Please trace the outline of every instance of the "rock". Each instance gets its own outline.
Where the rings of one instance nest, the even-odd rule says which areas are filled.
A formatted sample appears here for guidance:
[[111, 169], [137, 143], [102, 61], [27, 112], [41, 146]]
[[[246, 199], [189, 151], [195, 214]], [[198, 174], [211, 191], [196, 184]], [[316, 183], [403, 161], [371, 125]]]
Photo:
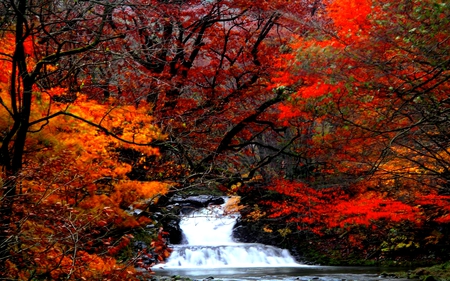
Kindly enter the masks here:
[[420, 268], [416, 270], [415, 273], [416, 275], [421, 276], [425, 275], [429, 275], [430, 273], [427, 269], [423, 268]]
[[224, 203], [224, 199], [223, 198], [219, 196], [205, 195], [199, 195], [195, 196], [174, 196], [168, 201], [173, 204], [175, 203], [184, 204], [191, 204], [200, 208], [205, 207], [211, 204], [215, 205], [219, 205]]
[[183, 239], [182, 232], [179, 226], [179, 219], [171, 219], [173, 220], [169, 220], [165, 223], [164, 224], [164, 228], [168, 233], [169, 231], [169, 237], [168, 237], [170, 245], [171, 244], [179, 244], [181, 243]]
[[169, 204], [179, 204], [183, 207], [185, 208], [189, 207], [196, 208], [201, 208], [206, 207], [209, 205], [220, 205], [224, 203], [225, 202], [223, 198], [219, 196], [206, 195], [188, 196], [181, 196], [175, 195], [177, 196], [173, 196], [169, 201]]
[[398, 278], [396, 274], [394, 273], [390, 273], [384, 272], [380, 274], [380, 277], [385, 278], [391, 277], [394, 278]]
[[141, 241], [135, 241], [134, 244], [135, 249], [139, 250], [140, 251], [141, 251], [147, 248], [147, 246], [145, 242]]
[[170, 277], [162, 276], [150, 276], [152, 277], [148, 280], [151, 281], [192, 281], [192, 279], [185, 277], [183, 277], [178, 275], [174, 275]]

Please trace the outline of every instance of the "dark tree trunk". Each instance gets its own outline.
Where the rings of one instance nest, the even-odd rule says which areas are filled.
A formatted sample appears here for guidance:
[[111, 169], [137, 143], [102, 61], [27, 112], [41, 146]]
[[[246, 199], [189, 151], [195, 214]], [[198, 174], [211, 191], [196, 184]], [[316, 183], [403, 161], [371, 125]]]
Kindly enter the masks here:
[[2, 145], [0, 150], [1, 160], [6, 178], [4, 180], [2, 188], [0, 207], [0, 272], [5, 260], [9, 258], [9, 248], [11, 237], [10, 225], [13, 221], [13, 208], [17, 193], [17, 187], [20, 180], [20, 172], [22, 168], [25, 146], [29, 125], [31, 109], [32, 95], [32, 89], [34, 80], [27, 71], [26, 57], [24, 47], [24, 40], [29, 35], [25, 33], [25, 29], [27, 4], [27, 0], [19, 0], [16, 9], [16, 20], [15, 41], [16, 45], [12, 59], [12, 70], [10, 82], [10, 94], [13, 105], [13, 115], [14, 123], [8, 134], [3, 138]]

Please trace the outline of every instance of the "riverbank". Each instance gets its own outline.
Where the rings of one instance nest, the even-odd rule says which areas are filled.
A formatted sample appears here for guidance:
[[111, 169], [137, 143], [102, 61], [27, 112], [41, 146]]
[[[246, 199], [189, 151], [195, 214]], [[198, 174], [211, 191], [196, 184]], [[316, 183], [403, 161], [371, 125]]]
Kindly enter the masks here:
[[395, 276], [400, 278], [417, 279], [424, 281], [450, 281], [450, 261], [442, 264], [436, 265], [429, 267], [421, 267], [410, 271], [398, 273]]

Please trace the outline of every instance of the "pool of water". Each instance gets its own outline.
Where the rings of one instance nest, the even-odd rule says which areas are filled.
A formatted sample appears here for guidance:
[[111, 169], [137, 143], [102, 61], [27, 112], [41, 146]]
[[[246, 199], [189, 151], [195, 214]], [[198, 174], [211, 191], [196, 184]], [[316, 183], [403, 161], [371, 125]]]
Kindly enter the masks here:
[[403, 279], [380, 275], [385, 272], [392, 272], [406, 270], [408, 269], [401, 269], [370, 267], [347, 267], [325, 266], [301, 266], [299, 267], [284, 267], [262, 268], [208, 268], [199, 269], [197, 268], [169, 269], [153, 268], [157, 276], [171, 276], [176, 275], [188, 277], [194, 280], [202, 280], [212, 276], [213, 280], [232, 281], [259, 280], [258, 281], [292, 280], [310, 281], [308, 280], [321, 281], [354, 281], [359, 280], [370, 281], [385, 280], [383, 281], [398, 280], [412, 280], [410, 279]]

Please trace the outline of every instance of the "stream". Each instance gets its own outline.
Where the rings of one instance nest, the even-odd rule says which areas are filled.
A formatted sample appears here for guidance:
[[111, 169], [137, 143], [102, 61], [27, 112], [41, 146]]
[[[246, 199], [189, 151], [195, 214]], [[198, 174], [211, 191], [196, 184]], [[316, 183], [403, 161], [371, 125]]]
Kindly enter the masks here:
[[282, 267], [274, 268], [220, 268], [198, 269], [193, 268], [189, 269], [173, 269], [167, 270], [155, 269], [158, 276], [171, 276], [175, 275], [182, 276], [186, 276], [194, 280], [208, 280], [207, 277], [214, 277], [213, 280], [232, 281], [256, 280], [261, 281], [272, 281], [279, 280], [292, 281], [296, 280], [305, 281], [377, 281], [377, 280], [384, 281], [404, 281], [412, 279], [406, 279], [391, 277], [385, 277], [381, 276], [381, 272], [388, 272], [393, 270], [391, 267], [386, 269], [374, 267], [346, 267], [324, 266], [309, 266], [311, 267], [287, 268]]
[[151, 269], [159, 276], [182, 276], [197, 280], [217, 280], [229, 281], [252, 280], [268, 281], [277, 280], [306, 280], [328, 281], [361, 280], [383, 280], [387, 281], [403, 279], [380, 275], [384, 272], [392, 272], [393, 268], [360, 267], [313, 266], [299, 263], [291, 256], [288, 250], [257, 243], [239, 243], [235, 242], [232, 235], [234, 226], [240, 215], [239, 213], [226, 213], [226, 197], [225, 203], [221, 205], [213, 205], [190, 212], [182, 216], [180, 225], [183, 235], [183, 242], [179, 245], [171, 245], [173, 252], [165, 263], [156, 265]]

